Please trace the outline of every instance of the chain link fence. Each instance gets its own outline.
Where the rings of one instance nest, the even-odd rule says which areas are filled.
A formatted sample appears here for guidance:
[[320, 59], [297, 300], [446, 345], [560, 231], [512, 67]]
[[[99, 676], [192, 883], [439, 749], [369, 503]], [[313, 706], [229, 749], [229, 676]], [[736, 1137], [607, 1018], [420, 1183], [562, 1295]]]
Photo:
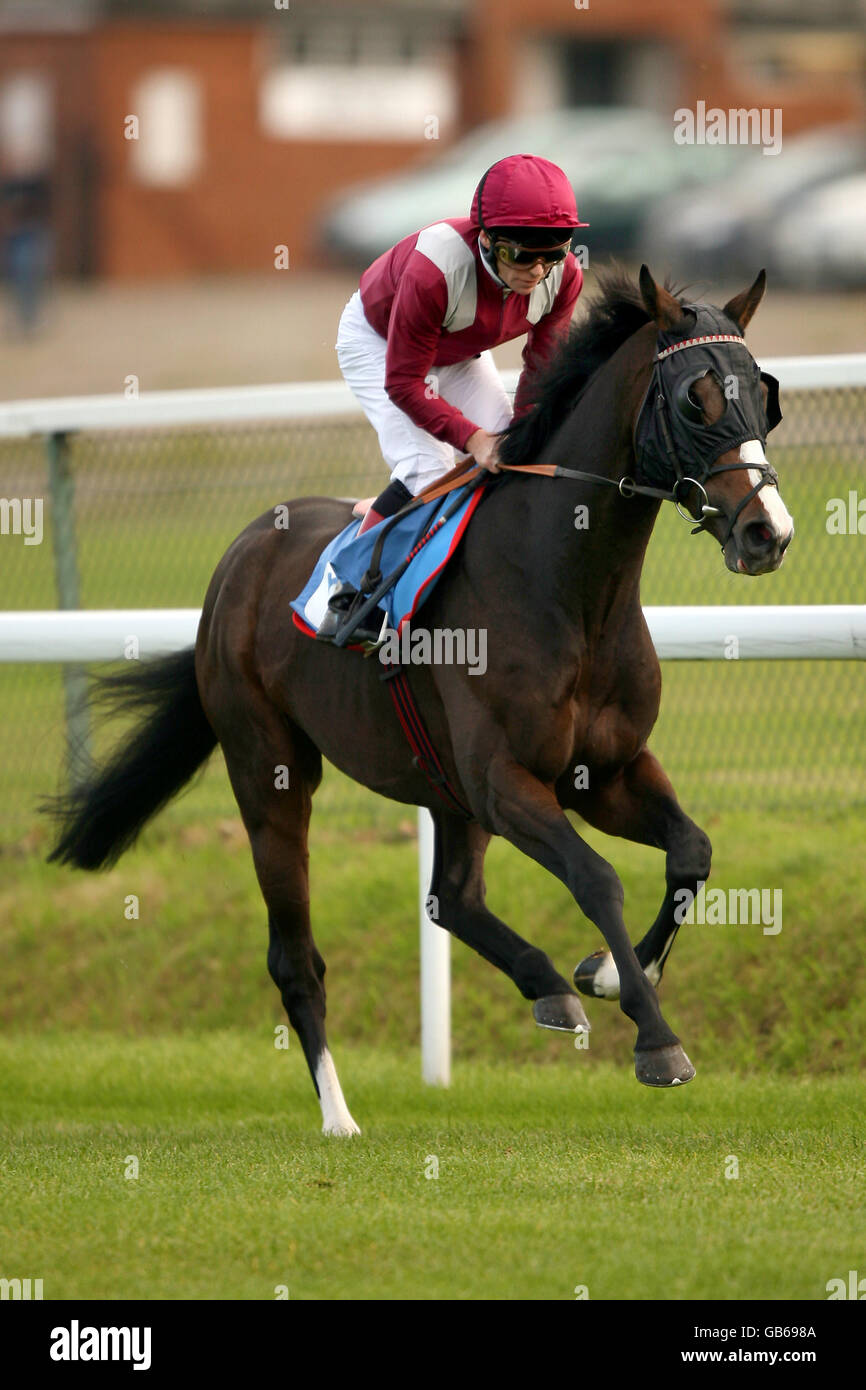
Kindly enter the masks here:
[[[78, 432], [64, 441], [73, 484], [79, 599], [82, 608], [198, 607], [223, 550], [251, 519], [284, 499], [311, 494], [352, 497], [376, 493], [388, 479], [372, 429], [353, 415], [276, 424]], [[687, 808], [698, 817], [748, 803], [771, 807], [797, 805], [826, 816], [866, 799], [866, 670], [861, 662], [720, 661], [665, 663], [662, 713], [652, 741]], [[864, 602], [866, 532], [866, 378], [861, 386], [783, 392], [784, 422], [770, 438], [769, 456], [779, 472], [782, 494], [795, 519], [796, 534], [781, 572], [755, 579], [731, 575], [708, 536], [693, 537], [671, 507], [663, 506], [647, 558], [642, 589], [643, 604], [820, 604]], [[0, 838], [27, 849], [40, 843], [35, 803], [62, 779], [65, 730], [62, 673], [57, 665], [0, 665]], [[41, 544], [26, 544], [22, 535], [0, 534], [0, 610], [58, 608], [48, 451], [42, 438], [0, 438], [0, 498], [44, 498], [44, 532]], [[318, 798], [341, 824], [385, 827], [404, 823], [408, 813], [331, 774]], [[227, 780], [217, 767], [190, 799], [191, 814], [236, 814]]]

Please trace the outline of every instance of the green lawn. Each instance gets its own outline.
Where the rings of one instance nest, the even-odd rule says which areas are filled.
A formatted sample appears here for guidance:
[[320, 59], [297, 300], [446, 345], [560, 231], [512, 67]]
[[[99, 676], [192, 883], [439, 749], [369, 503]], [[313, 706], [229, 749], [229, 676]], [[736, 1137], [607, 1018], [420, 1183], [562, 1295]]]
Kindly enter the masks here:
[[459, 1064], [450, 1092], [421, 1086], [417, 1058], [346, 1047], [336, 1049], [345, 1089], [364, 1134], [346, 1142], [318, 1135], [318, 1110], [299, 1048], [277, 1053], [264, 1030], [130, 1041], [104, 1035], [23, 1037], [0, 1044], [4, 1081], [2, 1273], [43, 1279], [45, 1299], [273, 1299], [282, 1285], [291, 1299], [574, 1299], [581, 1285], [592, 1299], [826, 1299], [826, 1282], [862, 1265], [862, 1085], [851, 1077], [821, 1081], [731, 1074], [715, 1067], [678, 1092], [653, 1092], [559, 1037], [546, 1040], [557, 1058], [546, 1068]]

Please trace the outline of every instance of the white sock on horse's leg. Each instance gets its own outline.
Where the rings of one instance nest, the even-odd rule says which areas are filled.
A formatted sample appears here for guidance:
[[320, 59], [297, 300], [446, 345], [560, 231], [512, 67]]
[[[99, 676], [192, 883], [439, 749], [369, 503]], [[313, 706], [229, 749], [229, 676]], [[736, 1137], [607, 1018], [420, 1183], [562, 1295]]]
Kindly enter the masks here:
[[318, 1087], [323, 1119], [323, 1133], [332, 1135], [345, 1136], [362, 1133], [348, 1110], [330, 1052], [326, 1047], [318, 1059], [315, 1075], [316, 1083]]

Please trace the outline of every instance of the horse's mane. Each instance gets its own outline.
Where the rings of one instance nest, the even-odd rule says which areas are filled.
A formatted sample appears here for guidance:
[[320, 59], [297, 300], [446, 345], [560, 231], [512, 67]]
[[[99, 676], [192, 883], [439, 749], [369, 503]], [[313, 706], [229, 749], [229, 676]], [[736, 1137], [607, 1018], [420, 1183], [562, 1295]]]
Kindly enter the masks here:
[[[532, 408], [509, 425], [500, 440], [498, 452], [502, 462], [509, 464], [533, 463], [592, 376], [636, 330], [650, 321], [639, 288], [622, 266], [615, 264], [598, 273], [598, 288], [582, 321], [572, 325], [548, 363], [536, 376], [532, 389]], [[665, 288], [677, 294], [666, 280]]]

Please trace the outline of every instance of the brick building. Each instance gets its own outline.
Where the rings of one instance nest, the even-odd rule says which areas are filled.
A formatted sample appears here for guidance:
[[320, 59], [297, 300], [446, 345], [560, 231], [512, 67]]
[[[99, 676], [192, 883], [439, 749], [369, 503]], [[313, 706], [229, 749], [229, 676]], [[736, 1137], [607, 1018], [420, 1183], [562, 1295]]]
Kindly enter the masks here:
[[862, 113], [863, 32], [846, 15], [860, 9], [859, 0], [828, 0], [817, 17], [815, 7], [788, 1], [646, 0], [469, 0], [274, 0], [269, 4], [219, 0], [0, 0], [0, 168], [41, 161], [50, 172], [59, 269], [63, 273], [128, 277], [264, 269], [273, 264], [275, 245], [287, 245], [293, 266], [321, 264], [315, 221], [325, 201], [349, 184], [400, 169], [427, 154], [433, 117], [438, 150], [482, 120], [554, 106], [629, 102], [666, 110], [702, 99], [713, 105], [783, 105], [788, 135], [807, 125]]

